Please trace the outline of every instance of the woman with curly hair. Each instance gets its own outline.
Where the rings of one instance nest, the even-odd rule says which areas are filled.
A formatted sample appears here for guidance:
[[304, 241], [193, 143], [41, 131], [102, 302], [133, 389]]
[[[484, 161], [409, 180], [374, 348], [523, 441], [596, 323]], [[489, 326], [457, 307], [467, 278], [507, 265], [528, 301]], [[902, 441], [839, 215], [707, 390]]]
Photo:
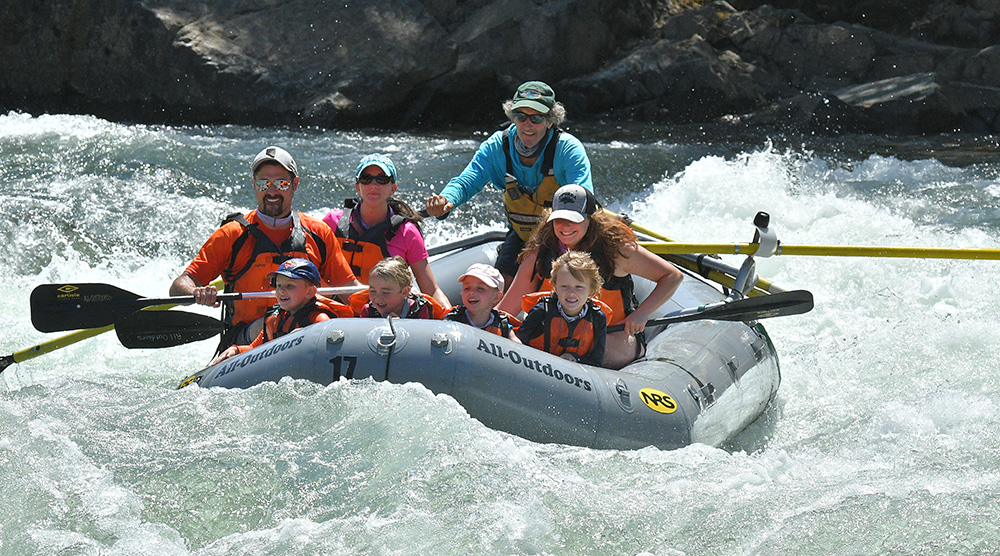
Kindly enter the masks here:
[[[616, 216], [597, 210], [595, 195], [579, 185], [569, 184], [558, 189], [554, 195], [551, 213], [545, 217], [545, 222], [528, 241], [519, 258], [519, 267], [512, 284], [496, 308], [512, 314], [519, 313], [524, 295], [548, 289], [552, 261], [568, 250], [588, 252], [597, 264], [604, 282], [599, 299], [612, 308], [612, 315], [608, 315], [608, 325], [623, 323], [624, 330], [608, 334], [604, 367], [618, 369], [644, 354], [645, 344], [642, 333], [651, 314], [670, 298], [680, 285], [683, 276], [678, 269], [639, 245], [631, 229]], [[654, 281], [656, 286], [642, 303], [637, 303], [633, 290], [632, 274]]]

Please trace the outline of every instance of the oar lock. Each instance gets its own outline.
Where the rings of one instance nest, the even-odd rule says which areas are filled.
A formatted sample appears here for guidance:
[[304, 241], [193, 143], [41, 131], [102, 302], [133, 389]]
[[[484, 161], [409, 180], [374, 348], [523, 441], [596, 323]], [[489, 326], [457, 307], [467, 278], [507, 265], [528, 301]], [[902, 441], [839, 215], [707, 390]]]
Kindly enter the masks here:
[[753, 222], [756, 229], [751, 244], [756, 244], [757, 248], [754, 253], [748, 254], [735, 279], [733, 287], [733, 293], [729, 296], [729, 300], [742, 298], [754, 287], [759, 280], [755, 273], [755, 266], [754, 255], [762, 257], [770, 257], [780, 252], [780, 243], [774, 231], [769, 228], [770, 218], [768, 212], [760, 211], [755, 216]]

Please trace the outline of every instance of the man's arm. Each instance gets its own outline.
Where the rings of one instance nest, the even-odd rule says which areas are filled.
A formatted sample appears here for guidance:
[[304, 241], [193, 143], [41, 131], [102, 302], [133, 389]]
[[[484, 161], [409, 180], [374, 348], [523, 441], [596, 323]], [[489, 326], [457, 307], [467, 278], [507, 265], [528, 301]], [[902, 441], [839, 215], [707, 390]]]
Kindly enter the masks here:
[[184, 272], [173, 281], [168, 292], [172, 296], [178, 296], [193, 295], [197, 304], [212, 306], [218, 306], [217, 297], [218, 290], [213, 285], [206, 286], [202, 284], [198, 280], [188, 273]]

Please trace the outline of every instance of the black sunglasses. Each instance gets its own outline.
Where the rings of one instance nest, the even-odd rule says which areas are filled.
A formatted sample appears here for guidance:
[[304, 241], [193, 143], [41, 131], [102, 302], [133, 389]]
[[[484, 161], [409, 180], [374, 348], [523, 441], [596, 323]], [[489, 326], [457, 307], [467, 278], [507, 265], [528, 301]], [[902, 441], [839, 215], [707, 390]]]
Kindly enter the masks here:
[[361, 174], [363, 175], [358, 176], [357, 180], [359, 183], [367, 185], [372, 183], [373, 180], [380, 185], [384, 185], [390, 183], [392, 180], [390, 176], [383, 174], [377, 176], [373, 176], [365, 174]]
[[530, 120], [534, 124], [540, 124], [547, 120], [547, 115], [543, 114], [535, 114], [529, 115], [525, 113], [518, 111], [514, 111], [513, 114], [515, 119], [519, 122], [523, 122], [526, 120]]

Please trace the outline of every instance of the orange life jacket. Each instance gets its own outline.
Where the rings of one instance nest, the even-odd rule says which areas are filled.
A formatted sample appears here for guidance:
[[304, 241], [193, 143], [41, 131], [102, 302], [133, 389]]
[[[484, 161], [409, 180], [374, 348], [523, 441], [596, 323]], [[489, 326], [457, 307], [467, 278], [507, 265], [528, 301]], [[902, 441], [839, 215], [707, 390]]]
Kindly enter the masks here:
[[599, 311], [607, 316], [610, 309], [603, 303], [592, 298], [588, 300], [587, 314], [581, 318], [570, 323], [559, 313], [556, 296], [540, 291], [546, 295], [533, 294], [538, 296], [537, 304], [541, 304], [545, 312], [545, 326], [541, 335], [528, 340], [528, 345], [555, 355], [561, 355], [565, 353], [571, 353], [581, 358], [589, 356], [595, 345], [595, 334], [594, 321], [595, 313]]
[[[638, 307], [638, 301], [634, 293], [634, 283], [631, 274], [629, 274], [624, 276], [602, 276], [604, 284], [596, 297], [610, 308], [611, 312], [606, 314], [608, 318], [608, 325], [619, 324]], [[555, 257], [548, 255], [548, 250], [543, 247], [538, 254], [534, 271], [536, 276], [542, 277], [542, 284], [538, 291], [552, 291], [550, 278], [551, 272], [551, 264]], [[534, 303], [528, 304], [523, 299], [522, 304], [523, 311], [527, 312]]]
[[[429, 319], [442, 320], [448, 311], [432, 297], [423, 293], [418, 294], [411, 292], [408, 298], [410, 305], [405, 318], [410, 319]], [[370, 305], [369, 290], [362, 290], [351, 295], [348, 302], [356, 315], [362, 318], [381, 318], [385, 317]]]
[[[493, 309], [491, 312], [492, 318], [487, 326], [480, 329], [503, 337], [509, 337], [510, 332], [515, 329], [520, 325], [520, 321], [506, 312]], [[468, 318], [468, 313], [463, 305], [456, 305], [442, 319], [461, 323], [476, 327]]]
[[340, 242], [343, 253], [355, 276], [364, 284], [368, 284], [369, 275], [373, 266], [383, 259], [389, 257], [387, 243], [393, 238], [400, 228], [407, 220], [399, 214], [393, 214], [386, 220], [367, 229], [362, 230], [352, 222], [355, 212], [356, 200], [349, 199], [344, 203], [351, 206], [345, 208], [334, 231], [335, 235]]
[[[319, 268], [324, 264], [326, 252], [325, 244], [320, 237], [300, 223], [299, 212], [292, 211], [292, 226], [290, 236], [279, 247], [259, 228], [257, 223], [250, 224], [245, 215], [238, 213], [231, 214], [223, 221], [222, 226], [235, 221], [244, 229], [241, 235], [233, 242], [231, 259], [221, 274], [225, 284], [224, 292], [246, 291], [253, 292], [262, 290], [262, 285], [270, 283], [267, 274], [271, 272], [281, 263], [291, 258], [304, 258], [313, 261]], [[253, 313], [254, 307], [252, 303], [235, 303], [231, 301], [222, 302], [225, 327], [229, 328], [235, 323], [248, 323], [257, 319], [259, 314]], [[307, 233], [318, 247], [317, 252], [321, 260], [315, 260], [306, 249]], [[248, 249], [250, 253], [248, 261], [242, 268], [235, 268], [236, 262]]]
[[292, 331], [326, 319], [319, 315], [324, 315], [330, 318], [352, 318], [354, 313], [351, 307], [325, 297], [318, 295], [293, 314], [280, 309], [273, 310], [278, 307], [276, 304], [265, 320], [264, 335], [263, 341], [266, 342], [284, 335]]

